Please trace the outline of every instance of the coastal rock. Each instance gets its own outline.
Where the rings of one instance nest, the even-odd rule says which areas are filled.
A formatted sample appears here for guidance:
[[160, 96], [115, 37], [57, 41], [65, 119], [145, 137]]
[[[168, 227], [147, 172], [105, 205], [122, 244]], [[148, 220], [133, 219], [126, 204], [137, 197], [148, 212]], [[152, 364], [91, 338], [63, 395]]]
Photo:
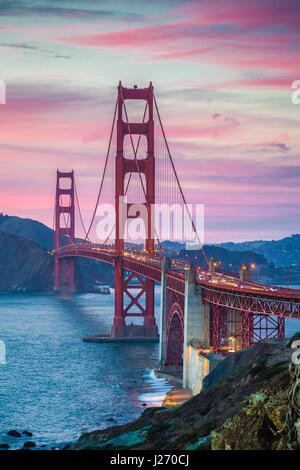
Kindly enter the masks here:
[[[50, 292], [53, 288], [54, 259], [46, 250], [52, 250], [53, 231], [44, 225], [36, 221], [17, 217], [3, 216], [0, 212], [0, 266], [1, 270], [0, 281], [0, 291], [13, 292], [22, 295], [29, 292]], [[114, 279], [113, 274], [113, 268], [105, 263], [90, 259], [84, 258], [75, 260], [75, 270], [76, 288], [78, 292], [94, 292], [95, 279], [102, 284], [112, 284]]]
[[267, 398], [267, 395], [264, 393], [258, 392], [251, 395], [250, 394], [249, 401], [249, 405], [250, 407], [254, 407], [258, 405], [259, 403], [263, 403]]
[[27, 437], [32, 437], [33, 434], [30, 432], [26, 430], [25, 430], [21, 433], [24, 435], [29, 436]]
[[275, 443], [274, 428], [273, 424], [267, 416], [266, 414], [252, 408], [249, 408], [254, 411], [251, 413], [247, 413], [243, 410], [233, 417], [225, 422], [221, 428], [211, 433], [212, 440], [211, 445], [211, 450], [272, 450]]
[[274, 396], [269, 398], [264, 405], [263, 409], [270, 420], [273, 424], [275, 429], [278, 431], [285, 425], [287, 409], [287, 400], [286, 393], [280, 392]]
[[11, 447], [9, 445], [5, 443], [1, 443], [0, 445], [0, 449], [4, 449], [2, 450], [6, 449], [9, 449]]
[[18, 431], [14, 430], [11, 430], [7, 432], [7, 435], [14, 437], [22, 437], [20, 433]]
[[25, 448], [32, 448], [36, 447], [36, 444], [34, 442], [30, 441], [26, 441], [23, 446]]
[[[285, 369], [285, 362], [276, 362], [272, 360], [268, 369], [265, 369], [264, 376], [269, 378], [269, 383], [263, 382], [264, 386], [262, 390], [249, 396], [248, 406], [244, 406], [239, 413], [229, 419], [220, 427], [211, 433], [212, 440], [211, 445], [212, 450], [280, 450], [298, 449], [300, 443], [298, 427], [300, 420], [299, 412], [300, 396], [300, 387], [297, 383], [296, 376], [300, 377], [300, 366], [289, 363], [289, 377]], [[291, 360], [291, 352], [289, 348], [288, 353]], [[291, 340], [285, 346], [290, 347]], [[280, 359], [284, 356], [284, 351], [282, 351]]]
[[108, 449], [131, 448], [144, 442], [147, 435], [147, 427], [136, 430], [122, 434], [111, 439], [105, 441], [101, 436], [93, 441], [94, 442], [89, 441], [88, 434], [83, 435], [79, 440], [77, 449], [81, 449], [81, 448], [90, 450], [95, 449]]
[[184, 450], [210, 450], [211, 446], [211, 435], [199, 438], [196, 442], [195, 442], [184, 448]]

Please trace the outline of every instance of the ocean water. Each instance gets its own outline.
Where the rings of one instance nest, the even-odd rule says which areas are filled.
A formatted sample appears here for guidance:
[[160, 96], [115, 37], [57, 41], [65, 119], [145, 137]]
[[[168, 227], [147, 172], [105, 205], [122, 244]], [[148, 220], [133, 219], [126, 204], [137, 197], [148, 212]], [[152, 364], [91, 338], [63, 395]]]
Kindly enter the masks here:
[[[64, 296], [44, 295], [20, 295], [0, 294], [0, 340], [6, 345], [6, 363], [2, 364], [0, 359], [0, 443], [7, 443], [13, 448], [21, 448], [25, 441], [32, 440], [39, 446], [44, 445], [49, 448], [72, 442], [85, 432], [127, 422], [138, 417], [147, 406], [160, 405], [171, 387], [164, 379], [156, 377], [154, 370], [158, 364], [158, 344], [121, 344], [96, 344], [83, 342], [82, 337], [87, 334], [105, 334], [109, 333], [114, 311], [114, 297], [113, 290], [111, 295], [89, 294]], [[286, 335], [290, 336], [300, 329], [300, 320], [286, 320]], [[33, 437], [14, 438], [7, 436], [7, 430], [15, 429], [20, 432], [27, 430], [33, 433]], [[160, 290], [158, 286], [155, 291], [156, 316], [158, 321], [159, 297]]]
[[[83, 342], [82, 337], [86, 334], [109, 333], [113, 315], [113, 292], [112, 295], [89, 294], [65, 296], [39, 295], [18, 295], [0, 294], [0, 340], [6, 344], [6, 364], [0, 364], [0, 443], [7, 443], [13, 448], [20, 448], [26, 440], [33, 440], [38, 446], [46, 444], [47, 448], [74, 441], [84, 432], [124, 423], [137, 418], [148, 405], [160, 405], [166, 394], [171, 388], [165, 379], [155, 377], [154, 370], [158, 364], [158, 344], [121, 344], [96, 344]], [[27, 430], [33, 433], [33, 437], [15, 438], [6, 435], [7, 431], [15, 428], [20, 432]], [[159, 305], [159, 287], [155, 293], [156, 312]]]

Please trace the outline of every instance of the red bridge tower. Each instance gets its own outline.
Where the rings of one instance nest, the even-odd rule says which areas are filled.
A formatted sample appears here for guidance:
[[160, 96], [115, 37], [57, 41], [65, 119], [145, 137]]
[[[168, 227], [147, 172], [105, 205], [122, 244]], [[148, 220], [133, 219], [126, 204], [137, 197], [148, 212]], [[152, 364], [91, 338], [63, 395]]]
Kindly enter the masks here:
[[[144, 205], [147, 211], [146, 244], [146, 250], [149, 254], [154, 251], [155, 243], [152, 233], [152, 225], [151, 208], [155, 201], [155, 168], [154, 145], [153, 98], [153, 89], [151, 81], [148, 88], [138, 89], [137, 87], [131, 88], [124, 88], [120, 81], [118, 89], [117, 150], [115, 172], [115, 199], [116, 221], [116, 235], [115, 242], [116, 256], [114, 260], [115, 276], [115, 315], [111, 333], [112, 337], [140, 337], [157, 338], [158, 334], [154, 313], [154, 281], [132, 273], [126, 279], [120, 255], [124, 249], [123, 231], [128, 210], [132, 204], [125, 204], [126, 212], [126, 218], [121, 212], [120, 203], [125, 195], [125, 178], [127, 173], [138, 173], [145, 176], [142, 184], [145, 198]], [[132, 135], [145, 135], [147, 142], [147, 157], [143, 159], [137, 159], [136, 153], [133, 159], [126, 159], [124, 153], [124, 139], [127, 134], [133, 143]], [[145, 100], [148, 108], [148, 122], [129, 123], [125, 106], [125, 100]], [[125, 320], [130, 317], [143, 317], [143, 325], [128, 325]], [[124, 302], [126, 295], [130, 302], [125, 306]]]
[[61, 172], [57, 169], [56, 201], [55, 199], [55, 248], [56, 252], [55, 257], [55, 270], [54, 291], [75, 292], [74, 279], [74, 258], [63, 258], [59, 259], [57, 251], [61, 246], [66, 244], [63, 237], [69, 237], [69, 244], [74, 244], [75, 228], [75, 211], [74, 188], [74, 171], [70, 172]]

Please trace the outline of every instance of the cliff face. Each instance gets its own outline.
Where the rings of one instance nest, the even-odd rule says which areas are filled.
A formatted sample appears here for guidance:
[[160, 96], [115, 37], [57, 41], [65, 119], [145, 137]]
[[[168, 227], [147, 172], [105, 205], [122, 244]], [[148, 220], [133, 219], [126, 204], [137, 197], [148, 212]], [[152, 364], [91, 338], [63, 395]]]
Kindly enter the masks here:
[[[49, 253], [34, 242], [11, 234], [0, 232], [0, 292], [31, 292], [40, 293], [52, 291], [54, 280], [54, 259]], [[112, 266], [93, 260], [76, 258], [75, 263], [75, 268], [76, 288], [78, 292], [91, 292], [96, 281], [106, 284], [113, 282], [113, 270]]]
[[54, 245], [54, 234], [53, 230], [38, 221], [27, 218], [20, 218], [22, 217], [4, 215], [0, 213], [0, 231], [21, 237], [33, 241], [42, 248], [49, 250], [53, 249]]
[[0, 291], [19, 291], [46, 292], [51, 290], [53, 286], [53, 260], [47, 252], [33, 242], [11, 234], [0, 232]]
[[[258, 391], [250, 396], [246, 404], [233, 416], [229, 418], [216, 430], [211, 433], [211, 449], [216, 450], [286, 450], [291, 449], [300, 450], [300, 366], [290, 361], [289, 366], [289, 382], [287, 387], [285, 383], [286, 370], [277, 374]], [[281, 355], [276, 364], [271, 356], [266, 363], [271, 365], [270, 373], [273, 367], [281, 369], [285, 366], [285, 361], [279, 362], [285, 356]], [[295, 335], [293, 339], [300, 339], [300, 332]], [[291, 357], [292, 352], [289, 348], [288, 352]], [[289, 340], [288, 347], [293, 342]]]
[[[201, 392], [182, 405], [172, 408], [148, 408], [138, 420], [128, 424], [83, 434], [77, 443], [71, 449], [153, 449], [158, 450], [193, 449], [197, 450], [210, 449], [287, 449], [289, 426], [285, 424], [288, 402], [286, 394], [291, 385], [289, 369], [292, 351], [285, 340], [270, 340], [264, 343], [256, 344], [247, 350], [229, 356], [216, 367], [208, 377]], [[298, 388], [298, 398], [300, 403], [300, 393]]]

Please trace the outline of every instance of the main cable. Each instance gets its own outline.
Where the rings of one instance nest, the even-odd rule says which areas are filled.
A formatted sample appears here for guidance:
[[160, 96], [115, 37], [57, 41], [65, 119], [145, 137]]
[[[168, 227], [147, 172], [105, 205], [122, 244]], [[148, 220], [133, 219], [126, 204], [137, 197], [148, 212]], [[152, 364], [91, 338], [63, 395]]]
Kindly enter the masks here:
[[85, 241], [88, 237], [91, 229], [94, 222], [94, 221], [98, 206], [102, 190], [108, 162], [112, 140], [115, 123], [116, 118], [117, 106], [117, 100], [114, 111], [114, 113], [113, 122], [111, 130], [108, 148], [107, 152], [103, 171], [102, 176], [102, 178], [99, 190], [95, 207], [89, 227], [86, 233], [86, 236]]

